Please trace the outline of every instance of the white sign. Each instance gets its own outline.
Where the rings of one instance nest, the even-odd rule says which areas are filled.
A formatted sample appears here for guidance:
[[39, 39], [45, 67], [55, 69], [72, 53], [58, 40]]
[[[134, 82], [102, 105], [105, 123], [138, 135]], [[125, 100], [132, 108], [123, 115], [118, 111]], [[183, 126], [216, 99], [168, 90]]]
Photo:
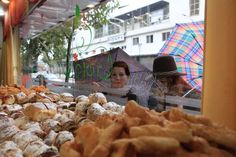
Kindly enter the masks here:
[[108, 41], [109, 43], [113, 43], [123, 41], [125, 40], [124, 34], [122, 34], [120, 35], [112, 36], [108, 37]]

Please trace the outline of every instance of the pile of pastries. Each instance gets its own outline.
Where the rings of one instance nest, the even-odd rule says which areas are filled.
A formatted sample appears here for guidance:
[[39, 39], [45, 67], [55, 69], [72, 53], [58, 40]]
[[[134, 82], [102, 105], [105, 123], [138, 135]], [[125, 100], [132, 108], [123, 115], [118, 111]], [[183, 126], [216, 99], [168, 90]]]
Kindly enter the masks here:
[[232, 157], [236, 156], [236, 132], [225, 127], [217, 124], [202, 116], [189, 115], [177, 108], [159, 113], [141, 106], [134, 101], [129, 101], [124, 107], [114, 102], [108, 102], [105, 96], [101, 93], [92, 93], [88, 96], [82, 95], [75, 97], [69, 93], [55, 93], [42, 86], [37, 86], [27, 89], [15, 85], [8, 87], [0, 87], [0, 156], [33, 157], [39, 156], [44, 157], [60, 156], [63, 157]]
[[88, 96], [81, 95], [75, 98], [71, 93], [64, 93], [58, 94], [50, 91], [46, 88], [42, 86], [35, 86], [30, 89], [26, 89], [23, 87], [14, 86], [6, 87], [1, 86], [0, 89], [0, 144], [0, 156], [24, 156], [28, 157], [39, 156], [59, 156], [59, 150], [61, 145], [66, 142], [74, 139], [74, 131], [81, 126], [94, 120], [101, 115], [105, 114], [108, 115], [117, 115], [122, 113], [125, 108], [113, 102], [107, 102], [106, 97], [101, 93], [93, 93]]
[[94, 121], [82, 126], [76, 130], [76, 135], [74, 139], [63, 144], [60, 149], [60, 156], [63, 157], [232, 157], [236, 156], [236, 132], [212, 122], [208, 119], [201, 116], [197, 116], [189, 115], [176, 108], [160, 113], [142, 107], [134, 101], [129, 101], [125, 107], [125, 111], [123, 114], [110, 116], [104, 115], [99, 117]]

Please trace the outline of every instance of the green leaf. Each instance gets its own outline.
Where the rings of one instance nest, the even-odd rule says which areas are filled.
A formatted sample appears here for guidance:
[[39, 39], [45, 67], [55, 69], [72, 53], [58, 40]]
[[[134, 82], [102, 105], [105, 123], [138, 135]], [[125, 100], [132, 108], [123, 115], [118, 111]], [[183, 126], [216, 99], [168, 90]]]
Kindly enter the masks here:
[[81, 14], [79, 5], [76, 5], [75, 12], [75, 16], [80, 18], [80, 14]]

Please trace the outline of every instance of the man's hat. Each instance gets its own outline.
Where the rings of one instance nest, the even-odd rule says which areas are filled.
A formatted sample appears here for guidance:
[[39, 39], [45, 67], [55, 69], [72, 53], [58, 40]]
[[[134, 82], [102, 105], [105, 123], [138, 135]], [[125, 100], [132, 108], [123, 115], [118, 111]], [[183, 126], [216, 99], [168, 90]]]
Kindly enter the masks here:
[[154, 76], [160, 77], [173, 76], [178, 76], [187, 75], [184, 73], [180, 73], [177, 71], [177, 67], [174, 59], [172, 56], [157, 56], [159, 57], [155, 58], [153, 65], [153, 72]]

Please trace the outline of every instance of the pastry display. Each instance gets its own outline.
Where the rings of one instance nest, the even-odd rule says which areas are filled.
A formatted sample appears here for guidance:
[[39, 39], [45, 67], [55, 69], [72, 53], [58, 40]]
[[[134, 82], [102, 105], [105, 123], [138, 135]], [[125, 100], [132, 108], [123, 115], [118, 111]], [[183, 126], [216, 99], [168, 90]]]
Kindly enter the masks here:
[[[166, 157], [191, 157], [195, 156], [210, 157], [234, 157], [236, 154], [236, 132], [228, 129], [227, 128], [212, 122], [208, 119], [202, 116], [189, 115], [177, 108], [174, 108], [169, 111], [159, 113], [140, 106], [134, 101], [129, 101], [125, 107], [125, 112], [119, 115], [112, 116], [104, 115], [97, 118], [95, 122], [86, 124], [77, 129], [75, 139], [65, 143], [61, 147], [60, 156], [72, 157], [75, 155], [80, 156], [97, 157], [95, 156], [104, 157], [157, 157], [161, 156]], [[65, 155], [66, 149], [72, 154]]]
[[186, 157], [232, 157], [236, 156], [236, 132], [213, 122], [206, 117], [187, 114], [180, 109], [176, 108], [159, 113], [141, 106], [134, 101], [129, 101], [126, 105], [113, 102], [108, 102], [103, 93], [92, 93], [87, 96], [83, 95], [75, 97], [69, 93], [64, 93], [58, 94], [50, 91], [46, 88], [42, 86], [36, 86], [28, 89], [14, 85], [12, 86], [0, 86], [0, 156], [9, 156], [30, 157], [39, 156], [82, 157]]

